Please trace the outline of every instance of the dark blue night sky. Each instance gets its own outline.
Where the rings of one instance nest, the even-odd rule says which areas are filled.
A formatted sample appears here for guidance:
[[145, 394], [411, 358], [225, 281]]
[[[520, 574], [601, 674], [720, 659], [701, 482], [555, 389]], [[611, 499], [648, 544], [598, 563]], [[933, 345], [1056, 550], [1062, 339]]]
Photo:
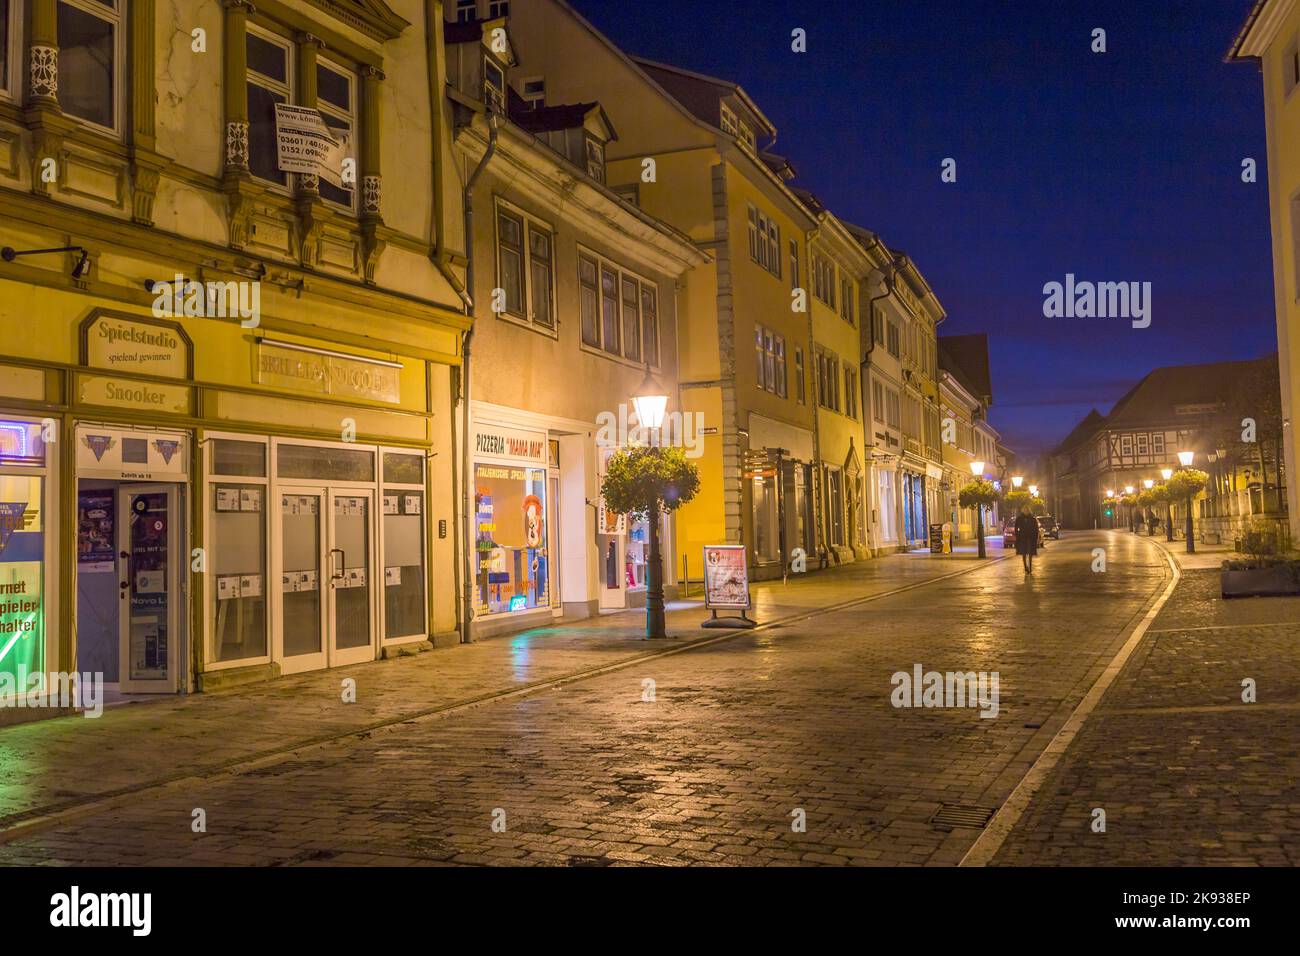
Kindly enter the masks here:
[[[793, 160], [802, 182], [842, 217], [874, 230], [915, 259], [949, 314], [940, 334], [988, 331], [994, 382], [993, 422], [1016, 451], [1030, 454], [1052, 446], [1095, 404], [1102, 412], [1153, 366], [1261, 356], [1275, 350], [1261, 80], [1254, 65], [1221, 62], [1252, 0], [1034, 0], [874, 0], [870, 2], [700, 2], [696, 0], [573, 0], [583, 14], [628, 51], [738, 81], [780, 130], [775, 150]], [[1123, 319], [1044, 319], [1042, 286], [1069, 273], [1091, 281], [1150, 281], [1153, 285], [1152, 324], [1139, 330]], [[1089, 49], [1093, 27], [1106, 28], [1109, 53], [1100, 56]], [[940, 163], [947, 156], [958, 160], [958, 183], [941, 183]], [[791, 53], [789, 35], [796, 26], [807, 30], [808, 53]], [[1242, 158], [1258, 160], [1258, 183], [1241, 182]]]

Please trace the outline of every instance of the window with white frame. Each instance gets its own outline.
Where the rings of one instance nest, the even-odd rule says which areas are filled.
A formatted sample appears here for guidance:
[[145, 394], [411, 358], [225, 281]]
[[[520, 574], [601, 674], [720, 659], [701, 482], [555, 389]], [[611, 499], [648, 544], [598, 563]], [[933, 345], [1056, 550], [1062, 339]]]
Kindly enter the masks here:
[[554, 235], [550, 227], [525, 216], [514, 209], [499, 204], [497, 211], [497, 287], [503, 291], [502, 314], [553, 330], [555, 323], [554, 296]]
[[491, 19], [508, 16], [510, 8], [509, 0], [490, 0], [488, 7], [488, 18]]
[[781, 397], [787, 397], [785, 341], [784, 337], [762, 326], [755, 326], [756, 381], [759, 388]]
[[839, 361], [833, 353], [819, 348], [816, 355], [817, 365], [817, 379], [818, 403], [823, 407], [836, 411], [842, 411], [839, 374]]
[[872, 381], [872, 412], [874, 421], [884, 424], [885, 420], [885, 414], [884, 391], [882, 383], [874, 379]]
[[484, 56], [484, 100], [490, 111], [501, 113], [505, 111], [505, 76], [500, 66], [492, 58]]
[[887, 335], [887, 349], [890, 355], [898, 358], [900, 354], [900, 332], [898, 324], [892, 320], [888, 322]]
[[1165, 452], [1165, 436], [1163, 432], [1152, 434], [1152, 453], [1157, 456], [1162, 456]]
[[475, 20], [477, 16], [477, 12], [476, 8], [477, 0], [457, 0], [456, 9], [456, 14], [457, 22], [469, 22]]
[[1131, 455], [1133, 451], [1133, 441], [1131, 435], [1126, 434], [1121, 436], [1120, 443], [1120, 451], [1121, 455], [1126, 457]]
[[748, 208], [748, 225], [749, 253], [752, 260], [780, 279], [782, 270], [781, 259], [781, 245], [779, 228], [771, 218], [751, 204]]
[[806, 372], [803, 348], [796, 347], [794, 351], [794, 358], [796, 382], [796, 399], [799, 404], [806, 404]]
[[733, 111], [724, 103], [720, 103], [720, 128], [729, 135], [734, 137], [738, 137], [740, 132], [739, 122]]
[[290, 41], [250, 24], [247, 29], [246, 45], [249, 170], [257, 178], [287, 187], [289, 177], [279, 169], [274, 106], [292, 102], [294, 89], [293, 78], [293, 46]]
[[20, 19], [18, 14], [19, 0], [0, 0], [0, 98], [16, 98], [17, 83], [16, 65], [21, 59], [16, 49], [18, 38], [21, 34]]
[[587, 172], [590, 177], [601, 183], [605, 183], [605, 144], [589, 136], [586, 139], [586, 150]]
[[1145, 455], [1149, 454], [1149, 443], [1150, 435], [1143, 433], [1136, 436], [1136, 450], [1139, 455]]
[[840, 281], [840, 314], [843, 319], [852, 325], [855, 321], [853, 295], [853, 282], [851, 278], [843, 276]]
[[858, 380], [857, 371], [846, 361], [843, 365], [844, 387], [844, 406], [845, 414], [854, 419], [858, 419]]
[[525, 78], [520, 84], [520, 97], [529, 109], [537, 109], [545, 106], [546, 90], [544, 77]]
[[791, 290], [799, 288], [799, 254], [798, 243], [796, 239], [789, 239], [789, 261]]
[[896, 428], [900, 428], [900, 397], [897, 391], [890, 389], [886, 391], [887, 423], [889, 427]]
[[126, 47], [125, 0], [59, 0], [57, 12], [58, 58], [58, 100], [63, 113], [114, 135], [121, 134], [126, 69]]
[[584, 345], [635, 362], [659, 367], [660, 333], [658, 317], [658, 290], [653, 283], [595, 254], [583, 251], [578, 256], [579, 302], [582, 341]]
[[[317, 109], [335, 137], [344, 143], [344, 156], [352, 159], [354, 172], [356, 159], [356, 73], [322, 58], [317, 62]], [[352, 183], [337, 187], [322, 178], [319, 184], [320, 195], [323, 199], [351, 210], [356, 209], [355, 177]]]

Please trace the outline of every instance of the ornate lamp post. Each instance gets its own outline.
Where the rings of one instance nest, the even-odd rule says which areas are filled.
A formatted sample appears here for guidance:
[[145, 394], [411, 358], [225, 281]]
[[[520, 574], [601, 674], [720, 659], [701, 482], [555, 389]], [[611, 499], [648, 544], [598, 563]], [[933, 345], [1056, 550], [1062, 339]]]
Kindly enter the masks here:
[[[983, 505], [978, 503], [976, 507], [977, 515], [977, 535], [978, 557], [982, 559], [986, 557], [986, 549], [983, 516]], [[982, 478], [985, 465], [984, 461], [971, 461], [970, 467], [973, 477], [977, 479]]]
[[[1115, 492], [1113, 488], [1108, 488], [1106, 491], [1106, 497], [1113, 500], [1115, 497]], [[1116, 515], [1112, 512], [1111, 519], [1111, 527], [1114, 527]]]
[[[1171, 503], [1167, 495], [1166, 497], [1166, 516], [1165, 521], [1167, 542], [1173, 542], [1172, 518]], [[1160, 473], [1163, 481], [1168, 482], [1173, 473], [1173, 469], [1167, 467], [1162, 469]]]
[[[666, 638], [662, 566], [659, 530], [659, 508], [654, 507], [647, 516], [649, 543], [646, 613], [646, 638]], [[652, 432], [651, 444], [658, 445], [659, 439], [658, 432], [662, 425], [668, 400], [667, 391], [655, 377], [647, 364], [646, 375], [632, 401], [640, 425]]]
[[[1185, 520], [1185, 529], [1186, 553], [1195, 553], [1195, 548], [1192, 509], [1192, 498], [1189, 494], [1186, 499], [1187, 514]], [[1177, 452], [1180, 463], [1183, 468], [1190, 468], [1194, 460], [1194, 452], [1189, 450]]]
[[[1135, 513], [1136, 507], [1133, 503], [1128, 506], [1129, 514], [1130, 533], [1135, 531]], [[1125, 490], [1126, 496], [1132, 496], [1135, 490], [1133, 485], [1126, 485]]]

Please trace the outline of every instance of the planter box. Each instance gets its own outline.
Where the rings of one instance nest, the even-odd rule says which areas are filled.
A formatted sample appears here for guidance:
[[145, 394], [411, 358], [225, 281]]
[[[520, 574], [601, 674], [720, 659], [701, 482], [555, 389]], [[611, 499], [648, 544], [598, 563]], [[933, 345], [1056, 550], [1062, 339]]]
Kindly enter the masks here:
[[1242, 570], [1221, 570], [1221, 593], [1224, 598], [1258, 596], [1287, 596], [1300, 595], [1300, 581], [1288, 565], [1276, 565], [1267, 567]]

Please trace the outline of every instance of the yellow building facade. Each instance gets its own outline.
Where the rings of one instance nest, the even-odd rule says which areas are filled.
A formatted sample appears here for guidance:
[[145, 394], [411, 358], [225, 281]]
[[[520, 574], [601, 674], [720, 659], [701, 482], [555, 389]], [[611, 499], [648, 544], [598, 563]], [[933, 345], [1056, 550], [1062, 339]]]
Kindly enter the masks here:
[[[457, 261], [442, 240], [439, 217], [460, 214], [441, 174], [449, 136], [428, 70], [443, 58], [439, 33], [422, 30], [426, 6], [416, 0], [371, 1], [354, 9], [306, 2], [208, 3], [195, 0], [12, 0], [18, 9], [0, 102], [0, 207], [5, 253], [0, 268], [0, 589], [25, 596], [1, 616], [0, 670], [95, 672], [124, 693], [183, 692], [363, 660], [457, 638], [453, 409], [465, 317]], [[330, 175], [282, 171], [274, 106], [294, 105], [323, 119], [342, 153]]]
[[1300, 540], [1300, 485], [1295, 476], [1300, 474], [1300, 459], [1295, 436], [1296, 413], [1300, 411], [1300, 242], [1300, 116], [1300, 5], [1293, 0], [1257, 0], [1228, 52], [1229, 61], [1255, 61], [1262, 75], [1273, 258], [1273, 267], [1283, 426], [1283, 451], [1291, 541]]

